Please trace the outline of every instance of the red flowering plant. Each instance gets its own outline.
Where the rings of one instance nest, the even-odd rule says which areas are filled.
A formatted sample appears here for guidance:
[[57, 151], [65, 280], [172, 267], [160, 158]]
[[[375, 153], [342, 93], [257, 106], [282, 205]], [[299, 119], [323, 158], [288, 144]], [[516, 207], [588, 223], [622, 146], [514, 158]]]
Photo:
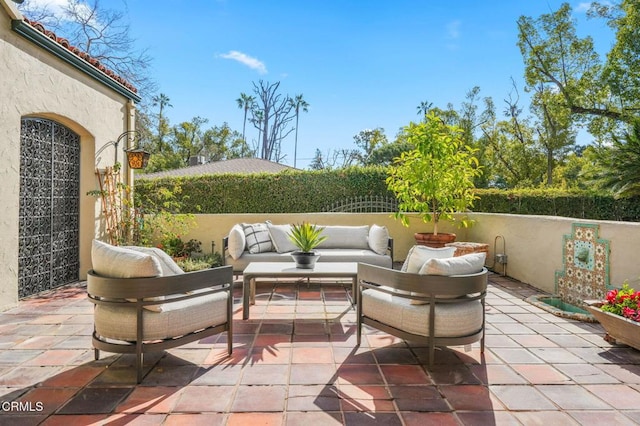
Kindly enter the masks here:
[[624, 283], [622, 288], [612, 290], [607, 293], [605, 302], [601, 307], [602, 310], [614, 314], [619, 315], [634, 321], [640, 322], [640, 291], [637, 292], [630, 288], [627, 283]]

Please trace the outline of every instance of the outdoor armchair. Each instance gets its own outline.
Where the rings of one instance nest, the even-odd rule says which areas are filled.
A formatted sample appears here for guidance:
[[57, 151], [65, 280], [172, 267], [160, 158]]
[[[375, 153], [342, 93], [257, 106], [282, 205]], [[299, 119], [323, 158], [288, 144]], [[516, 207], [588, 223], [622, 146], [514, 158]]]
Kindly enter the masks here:
[[232, 316], [233, 298], [232, 294], [233, 276], [230, 266], [164, 276], [158, 257], [164, 262], [174, 261], [161, 255], [145, 254], [146, 249], [115, 247], [95, 240], [92, 251], [93, 269], [88, 272], [87, 289], [89, 300], [95, 304], [93, 342], [95, 358], [99, 359], [100, 350], [116, 353], [130, 353], [136, 355], [137, 382], [141, 383], [143, 375], [143, 355], [148, 352], [159, 351], [175, 347], [226, 331], [228, 354], [232, 354]]
[[358, 316], [357, 342], [360, 346], [363, 323], [370, 326], [405, 340], [428, 344], [428, 367], [433, 368], [436, 346], [466, 345], [479, 341], [484, 353], [485, 317], [485, 300], [487, 285], [487, 270], [481, 266], [481, 272], [456, 276], [426, 275], [406, 272], [360, 263], [358, 267]]

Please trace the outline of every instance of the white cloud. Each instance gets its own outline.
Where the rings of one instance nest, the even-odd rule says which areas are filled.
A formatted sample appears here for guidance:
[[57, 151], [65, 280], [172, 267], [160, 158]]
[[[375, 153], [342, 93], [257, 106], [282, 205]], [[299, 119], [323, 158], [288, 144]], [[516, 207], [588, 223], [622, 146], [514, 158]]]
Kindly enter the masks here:
[[64, 19], [66, 15], [65, 8], [68, 4], [68, 0], [28, 0], [27, 7], [32, 8], [42, 9], [50, 11], [56, 18], [60, 19]]
[[225, 54], [218, 55], [225, 59], [229, 59], [234, 60], [255, 70], [261, 74], [266, 74], [267, 70], [265, 64], [256, 58], [250, 56], [244, 53], [238, 51], [232, 50]]
[[447, 24], [446, 28], [447, 30], [447, 34], [450, 39], [457, 39], [460, 37], [460, 33], [461, 21], [459, 20], [455, 20]]

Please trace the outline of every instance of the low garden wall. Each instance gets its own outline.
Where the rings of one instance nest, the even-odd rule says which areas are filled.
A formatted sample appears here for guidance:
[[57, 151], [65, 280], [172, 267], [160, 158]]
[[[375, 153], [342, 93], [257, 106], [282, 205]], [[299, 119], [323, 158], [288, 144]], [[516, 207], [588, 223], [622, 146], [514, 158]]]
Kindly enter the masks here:
[[[639, 287], [640, 266], [637, 257], [640, 250], [640, 223], [588, 220], [549, 216], [515, 215], [507, 214], [471, 213], [471, 217], [476, 221], [475, 226], [467, 229], [458, 229], [447, 224], [440, 224], [440, 232], [455, 232], [458, 236], [457, 240], [485, 243], [489, 245], [488, 266], [493, 266], [496, 252], [507, 254], [506, 275], [550, 293], [555, 291], [555, 272], [563, 269], [563, 236], [572, 232], [572, 224], [577, 223], [599, 224], [599, 238], [610, 240], [610, 284], [618, 286], [627, 279], [631, 286]], [[184, 241], [193, 238], [202, 241], [203, 252], [211, 252], [213, 241], [215, 251], [221, 251], [222, 239], [234, 224], [243, 222], [248, 223], [271, 221], [275, 224], [296, 223], [307, 221], [323, 225], [352, 225], [375, 224], [387, 226], [395, 244], [394, 261], [403, 261], [409, 249], [414, 243], [413, 232], [431, 232], [432, 224], [424, 224], [417, 218], [412, 219], [408, 228], [404, 227], [388, 213], [305, 213], [293, 214], [271, 213], [267, 214], [207, 214], [195, 215], [196, 227], [188, 234], [183, 236]], [[494, 271], [502, 273], [502, 265], [495, 265]]]

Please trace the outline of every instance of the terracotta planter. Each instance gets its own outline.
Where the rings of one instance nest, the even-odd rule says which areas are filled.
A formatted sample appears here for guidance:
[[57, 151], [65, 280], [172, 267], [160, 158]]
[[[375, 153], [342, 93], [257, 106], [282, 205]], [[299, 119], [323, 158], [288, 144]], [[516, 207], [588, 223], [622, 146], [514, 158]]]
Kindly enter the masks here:
[[604, 328], [606, 332], [605, 340], [611, 343], [625, 344], [640, 351], [640, 323], [628, 319], [618, 315], [603, 311], [600, 308], [601, 303], [589, 302], [586, 307]]
[[414, 236], [417, 245], [423, 245], [431, 247], [438, 248], [444, 247], [448, 243], [454, 242], [456, 238], [456, 234], [450, 233], [440, 233], [436, 234], [430, 233], [415, 233]]

